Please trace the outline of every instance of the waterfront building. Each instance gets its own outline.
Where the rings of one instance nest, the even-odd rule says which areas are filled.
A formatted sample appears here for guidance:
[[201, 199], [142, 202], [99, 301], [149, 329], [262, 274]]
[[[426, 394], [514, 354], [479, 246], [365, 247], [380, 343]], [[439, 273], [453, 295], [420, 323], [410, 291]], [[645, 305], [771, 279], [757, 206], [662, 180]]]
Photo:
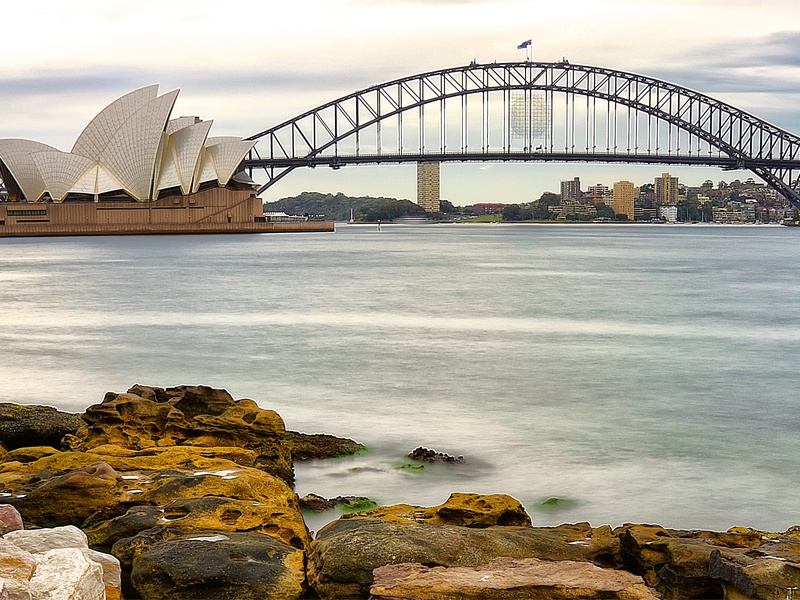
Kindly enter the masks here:
[[563, 201], [558, 205], [552, 207], [551, 211], [556, 213], [556, 220], [570, 220], [570, 217], [575, 220], [589, 220], [597, 217], [597, 211], [595, 206], [591, 204], [586, 204], [577, 200]]
[[436, 161], [417, 162], [417, 204], [421, 207], [428, 213], [436, 213], [440, 212], [440, 163]]
[[661, 176], [655, 179], [655, 192], [656, 202], [660, 205], [676, 205], [678, 201], [678, 177], [671, 177], [669, 173], [662, 173]]
[[209, 137], [212, 122], [193, 116], [170, 119], [179, 89], [158, 96], [158, 85], [151, 85], [131, 92], [114, 101], [93, 118], [78, 137], [71, 151], [65, 152], [36, 141], [21, 139], [0, 139], [0, 176], [10, 202], [0, 203], [0, 237], [30, 235], [90, 235], [152, 233], [263, 232], [277, 230], [333, 230], [332, 223], [324, 227], [314, 224], [273, 224], [265, 214], [256, 193], [257, 186], [242, 168], [242, 163], [256, 142], [231, 136]]
[[152, 85], [128, 93], [110, 104], [91, 121], [79, 136], [70, 152], [63, 152], [49, 145], [25, 139], [0, 139], [0, 175], [12, 201], [42, 202], [47, 201], [59, 203], [68, 200], [85, 200], [96, 201], [114, 199], [142, 202], [157, 200], [161, 196], [179, 195], [187, 196], [209, 186], [219, 187], [253, 182], [238, 168], [255, 143], [235, 137], [208, 137], [213, 121], [203, 121], [198, 117], [169, 118], [180, 90], [173, 90], [158, 97], [158, 85]]
[[650, 221], [654, 220], [658, 218], [658, 214], [656, 208], [646, 208], [638, 206], [634, 206], [634, 221]]
[[611, 197], [611, 192], [608, 186], [606, 186], [598, 182], [597, 184], [589, 186], [587, 191], [590, 196], [594, 196], [602, 199]]
[[636, 193], [636, 189], [633, 183], [629, 181], [620, 181], [614, 183], [612, 196], [613, 200], [612, 209], [616, 215], [625, 214], [630, 221], [635, 219], [634, 204]]
[[502, 203], [477, 203], [473, 205], [473, 215], [480, 215], [499, 214], [506, 205]]
[[571, 180], [563, 181], [560, 182], [560, 194], [562, 202], [572, 201], [578, 201], [582, 199], [582, 195], [580, 179], [579, 177], [575, 177]]
[[665, 205], [659, 207], [659, 214], [660, 218], [670, 223], [674, 223], [677, 222], [678, 213], [678, 209], [677, 205]]

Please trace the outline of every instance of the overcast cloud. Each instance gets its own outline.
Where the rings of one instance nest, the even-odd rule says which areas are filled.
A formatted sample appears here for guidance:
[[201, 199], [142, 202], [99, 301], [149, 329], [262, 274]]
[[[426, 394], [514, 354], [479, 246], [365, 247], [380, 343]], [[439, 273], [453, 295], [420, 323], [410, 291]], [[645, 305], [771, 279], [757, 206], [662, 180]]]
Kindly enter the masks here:
[[[0, 137], [26, 137], [68, 150], [88, 120], [115, 98], [137, 87], [159, 82], [162, 92], [178, 87], [182, 90], [174, 114], [196, 114], [215, 121], [213, 134], [245, 137], [334, 98], [377, 83], [423, 71], [465, 64], [474, 58], [482, 62], [524, 59], [516, 45], [531, 37], [535, 60], [557, 60], [565, 56], [572, 62], [628, 70], [667, 80], [714, 96], [800, 134], [800, 14], [795, 0], [481, 0], [374, 0], [216, 1], [138, 0], [134, 2], [29, 0], [4, 6], [0, 61]], [[459, 205], [483, 200], [524, 201], [556, 188], [560, 179], [579, 175], [587, 184], [629, 178], [638, 182], [651, 181], [663, 167], [627, 167], [623, 165], [484, 165], [444, 165], [442, 194]], [[356, 194], [415, 197], [414, 166], [387, 166], [294, 172], [268, 194], [273, 198], [309, 189]], [[732, 173], [686, 168], [673, 170], [687, 183], [733, 178]], [[498, 192], [497, 178], [502, 174], [503, 186]]]

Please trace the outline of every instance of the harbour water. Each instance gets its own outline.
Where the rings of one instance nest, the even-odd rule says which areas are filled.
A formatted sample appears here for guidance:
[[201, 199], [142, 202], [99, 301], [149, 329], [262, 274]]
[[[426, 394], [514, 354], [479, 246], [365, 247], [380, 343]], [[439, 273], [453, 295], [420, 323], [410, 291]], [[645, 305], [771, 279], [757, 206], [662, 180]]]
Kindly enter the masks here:
[[[355, 438], [371, 449], [362, 456], [297, 465], [297, 493], [368, 496], [382, 503], [440, 504], [452, 492], [508, 493], [522, 501], [538, 526], [587, 520], [594, 525], [651, 522], [668, 527], [725, 529], [736, 524], [781, 531], [800, 522], [800, 313], [799, 240], [796, 229], [773, 226], [486, 225], [338, 226], [333, 234], [104, 237], [0, 240], [0, 402], [47, 404], [78, 413], [109, 390], [123, 391], [135, 383], [153, 385], [202, 384], [227, 388], [235, 398], [250, 397], [283, 415], [289, 429]], [[403, 455], [420, 445], [466, 458], [464, 465], [404, 469]], [[566, 501], [542, 505], [552, 497]]]

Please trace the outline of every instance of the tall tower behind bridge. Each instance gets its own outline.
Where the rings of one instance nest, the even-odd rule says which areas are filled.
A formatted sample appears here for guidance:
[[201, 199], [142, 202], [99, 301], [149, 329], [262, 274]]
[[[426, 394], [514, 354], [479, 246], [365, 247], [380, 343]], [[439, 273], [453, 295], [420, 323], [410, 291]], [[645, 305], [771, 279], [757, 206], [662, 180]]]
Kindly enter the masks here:
[[435, 161], [417, 162], [417, 204], [429, 213], [436, 213], [440, 212], [440, 163]]
[[613, 210], [616, 215], [623, 214], [627, 216], [628, 220], [633, 221], [634, 217], [635, 188], [633, 183], [629, 181], [620, 181], [613, 184]]
[[662, 176], [655, 179], [655, 194], [657, 202], [661, 205], [676, 205], [678, 201], [678, 177], [673, 177], [668, 173], [663, 173]]

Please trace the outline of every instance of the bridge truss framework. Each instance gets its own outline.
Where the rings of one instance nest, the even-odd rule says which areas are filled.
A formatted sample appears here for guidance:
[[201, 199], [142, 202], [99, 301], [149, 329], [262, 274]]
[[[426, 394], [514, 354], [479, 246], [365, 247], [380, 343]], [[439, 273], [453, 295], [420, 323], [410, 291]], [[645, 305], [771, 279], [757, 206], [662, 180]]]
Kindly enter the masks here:
[[473, 64], [409, 76], [366, 88], [315, 108], [246, 139], [259, 141], [244, 164], [249, 170], [264, 169], [268, 180], [259, 191], [263, 191], [297, 168], [323, 166], [338, 168], [346, 165], [432, 161], [507, 161], [612, 162], [714, 166], [726, 169], [748, 169], [800, 209], [800, 138], [733, 106], [687, 88], [645, 76], [592, 66], [527, 61], [507, 63]]

